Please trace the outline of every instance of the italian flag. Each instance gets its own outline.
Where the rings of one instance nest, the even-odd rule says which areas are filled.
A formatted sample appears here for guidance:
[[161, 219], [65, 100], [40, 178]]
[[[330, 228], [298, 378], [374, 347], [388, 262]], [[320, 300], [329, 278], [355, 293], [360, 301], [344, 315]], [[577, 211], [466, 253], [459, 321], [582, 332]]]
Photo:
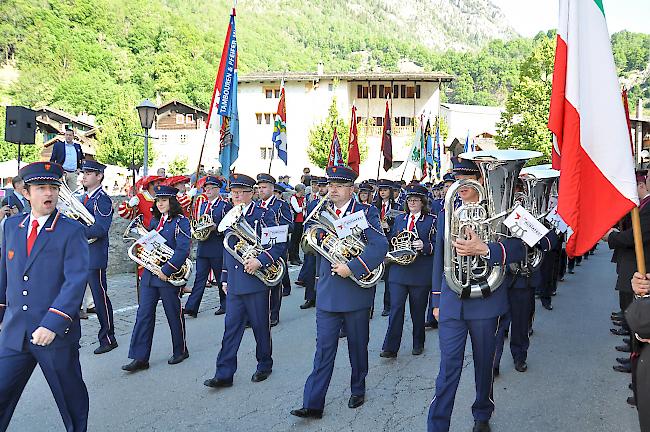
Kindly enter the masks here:
[[553, 168], [561, 170], [558, 203], [558, 213], [573, 231], [567, 243], [566, 249], [569, 256], [579, 256], [590, 250], [601, 237], [638, 203], [633, 155], [630, 151], [630, 137], [621, 96], [602, 0], [560, 0], [560, 14], [548, 128], [554, 133]]

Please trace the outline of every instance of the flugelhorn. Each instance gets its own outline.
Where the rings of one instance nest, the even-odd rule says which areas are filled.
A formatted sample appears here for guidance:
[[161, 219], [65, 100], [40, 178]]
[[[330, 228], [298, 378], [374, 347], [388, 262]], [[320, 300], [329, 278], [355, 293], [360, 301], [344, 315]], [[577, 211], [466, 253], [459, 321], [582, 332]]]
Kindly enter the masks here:
[[414, 232], [406, 230], [399, 233], [391, 239], [390, 245], [391, 249], [387, 254], [386, 259], [388, 262], [400, 265], [408, 265], [414, 262], [418, 254], [413, 246], [413, 242], [419, 239], [418, 235]]
[[[95, 224], [95, 217], [88, 211], [83, 203], [74, 195], [80, 188], [73, 192], [71, 190], [65, 182], [61, 182], [59, 190], [59, 198], [56, 206], [60, 213], [71, 219], [77, 220], [88, 226]], [[89, 244], [96, 242], [96, 238], [92, 238], [87, 240]]]

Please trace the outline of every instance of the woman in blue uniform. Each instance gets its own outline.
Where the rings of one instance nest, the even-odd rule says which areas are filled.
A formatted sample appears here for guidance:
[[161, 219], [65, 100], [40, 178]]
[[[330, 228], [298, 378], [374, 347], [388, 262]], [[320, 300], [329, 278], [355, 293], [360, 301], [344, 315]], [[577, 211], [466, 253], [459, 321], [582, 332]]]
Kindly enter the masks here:
[[155, 229], [166, 240], [165, 244], [174, 250], [173, 256], [155, 273], [145, 269], [142, 276], [140, 290], [140, 303], [138, 309], [129, 352], [129, 358], [134, 360], [130, 363], [121, 367], [124, 371], [134, 372], [148, 368], [155, 322], [155, 314], [158, 301], [161, 298], [171, 333], [173, 349], [173, 354], [167, 362], [171, 365], [179, 363], [189, 357], [186, 342], [185, 322], [181, 307], [180, 296], [181, 287], [177, 287], [168, 282], [169, 277], [180, 269], [189, 255], [190, 249], [190, 226], [189, 221], [184, 215], [176, 196], [179, 190], [170, 186], [159, 185], [155, 187], [156, 199], [153, 209], [153, 217], [149, 229]]
[[425, 338], [425, 316], [428, 299], [431, 288], [432, 256], [434, 251], [435, 233], [435, 219], [429, 212], [427, 204], [427, 189], [419, 184], [410, 184], [406, 189], [405, 214], [396, 218], [389, 236], [389, 242], [396, 236], [405, 231], [414, 232], [419, 238], [412, 243], [413, 249], [419, 254], [413, 263], [406, 265], [400, 265], [394, 264], [389, 275], [390, 299], [391, 297], [389, 324], [380, 356], [386, 358], [396, 357], [401, 343], [403, 328], [406, 301], [408, 297], [413, 328], [413, 338], [412, 355], [419, 355], [423, 353]]

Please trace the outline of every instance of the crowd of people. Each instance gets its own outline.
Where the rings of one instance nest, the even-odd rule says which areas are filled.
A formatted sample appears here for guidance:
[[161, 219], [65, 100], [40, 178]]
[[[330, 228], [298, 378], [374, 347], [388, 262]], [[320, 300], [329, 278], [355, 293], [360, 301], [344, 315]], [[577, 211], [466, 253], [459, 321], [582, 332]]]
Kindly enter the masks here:
[[[559, 283], [593, 254], [568, 258], [563, 248], [565, 234], [552, 229], [530, 248], [518, 238], [486, 239], [469, 227], [462, 236], [445, 237], [445, 224], [459, 206], [480, 205], [478, 190], [461, 181], [483, 182], [481, 171], [472, 160], [453, 158], [453, 168], [439, 183], [381, 179], [358, 180], [358, 174], [346, 166], [327, 167], [325, 176], [314, 176], [306, 168], [298, 184], [292, 185], [290, 176], [230, 174], [228, 178], [207, 174], [198, 178], [158, 175], [141, 178], [133, 195], [118, 206], [118, 216], [134, 221], [163, 241], [169, 253], [155, 266], [143, 264], [139, 271], [139, 304], [124, 371], [132, 373], [149, 368], [157, 304], [161, 300], [171, 334], [173, 348], [168, 363], [175, 366], [188, 358], [186, 317], [197, 318], [206, 285], [217, 285], [220, 303], [214, 315], [224, 315], [224, 330], [214, 376], [203, 383], [210, 388], [230, 388], [237, 369], [237, 353], [246, 328], [251, 327], [255, 339], [257, 367], [250, 379], [254, 382], [266, 381], [273, 371], [272, 328], [281, 323], [282, 297], [292, 294], [287, 266], [302, 266], [295, 284], [305, 287], [303, 311], [314, 307], [317, 332], [313, 372], [306, 378], [302, 405], [290, 412], [297, 417], [321, 419], [340, 337], [347, 337], [351, 368], [349, 408], [356, 409], [365, 403], [365, 383], [368, 372], [369, 320], [373, 318], [376, 292], [383, 285], [381, 315], [389, 317], [380, 355], [387, 362], [400, 355], [407, 302], [412, 324], [410, 354], [417, 357], [425, 351], [426, 329], [438, 329], [440, 364], [427, 421], [428, 431], [448, 431], [463, 364], [467, 337], [471, 338], [476, 390], [473, 432], [487, 432], [494, 407], [493, 383], [499, 375], [506, 336], [516, 372], [526, 373], [537, 298], [549, 312]], [[86, 309], [81, 302], [87, 289], [100, 325], [96, 355], [106, 354], [118, 346], [106, 276], [109, 231], [113, 217], [113, 204], [102, 187], [104, 164], [80, 158], [65, 146], [53, 153], [52, 162], [38, 162], [24, 167], [14, 182], [14, 192], [3, 201], [3, 241], [0, 265], [0, 372], [17, 379], [0, 381], [0, 430], [6, 429], [22, 392], [37, 362], [41, 367], [52, 390], [67, 430], [79, 431], [87, 429], [88, 398], [79, 363], [80, 316]], [[640, 273], [633, 287], [634, 251], [629, 223], [623, 220], [619, 230], [612, 229], [603, 238], [614, 251], [621, 310], [612, 314], [615, 334], [629, 337], [617, 350], [632, 354], [619, 360], [616, 370], [634, 373], [631, 387], [638, 392], [629, 402], [643, 407], [639, 379], [648, 381], [641, 345], [649, 340], [641, 338], [625, 315], [636, 294], [647, 293], [650, 285]], [[84, 192], [77, 199], [95, 220], [88, 226], [66, 217], [56, 210], [61, 181], [78, 181], [73, 172], [81, 171]], [[458, 260], [479, 261], [498, 277], [458, 289], [444, 267], [450, 250]], [[641, 219], [647, 229], [649, 195], [645, 176], [640, 174]], [[191, 288], [187, 284], [190, 249], [196, 245], [195, 276]], [[536, 267], [528, 262], [531, 252], [544, 257]], [[337, 236], [340, 225], [349, 228], [353, 238]], [[270, 232], [274, 241], [260, 243]], [[454, 197], [444, 199], [453, 185]]]

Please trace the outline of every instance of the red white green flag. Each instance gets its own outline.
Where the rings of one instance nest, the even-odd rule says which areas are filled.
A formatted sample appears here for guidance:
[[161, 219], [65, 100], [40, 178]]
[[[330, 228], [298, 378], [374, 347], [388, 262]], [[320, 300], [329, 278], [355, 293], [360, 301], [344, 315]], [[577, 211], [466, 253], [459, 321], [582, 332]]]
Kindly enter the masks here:
[[553, 167], [561, 170], [558, 204], [558, 212], [573, 232], [567, 243], [567, 255], [580, 256], [593, 247], [606, 231], [638, 204], [633, 155], [629, 151], [629, 136], [602, 0], [560, 0], [560, 14], [549, 120], [548, 127], [554, 133]]

